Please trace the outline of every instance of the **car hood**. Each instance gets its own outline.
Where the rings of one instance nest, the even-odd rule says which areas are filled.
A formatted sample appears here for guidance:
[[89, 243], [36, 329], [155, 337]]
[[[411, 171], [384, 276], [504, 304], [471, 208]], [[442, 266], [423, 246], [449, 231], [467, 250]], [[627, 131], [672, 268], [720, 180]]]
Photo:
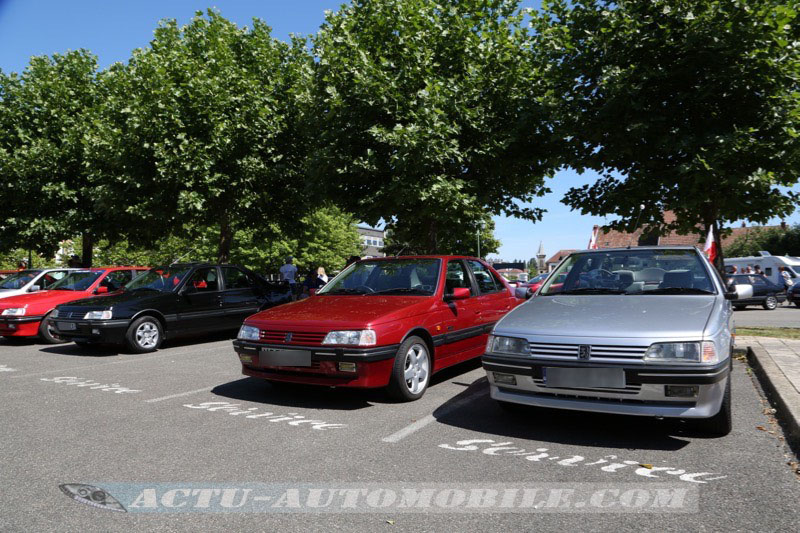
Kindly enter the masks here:
[[435, 298], [415, 296], [320, 295], [268, 309], [246, 319], [248, 323], [258, 322], [263, 326], [265, 322], [275, 325], [305, 327], [332, 327], [355, 328], [374, 325], [423, 313], [430, 309]]
[[136, 302], [159, 298], [167, 293], [148, 291], [143, 291], [133, 292], [120, 290], [115, 292], [94, 296], [73, 301], [69, 301], [69, 307], [82, 307], [95, 309], [111, 307], [125, 303]]
[[653, 337], [702, 337], [715, 303], [715, 296], [690, 295], [570, 295], [566, 296], [538, 296], [519, 306], [503, 318], [495, 328], [496, 332], [529, 335], [576, 337], [640, 338]]
[[84, 297], [91, 293], [84, 291], [52, 290], [44, 290], [31, 293], [26, 293], [2, 299], [0, 299], [0, 309], [27, 307], [26, 315], [40, 315], [49, 312], [57, 305]]

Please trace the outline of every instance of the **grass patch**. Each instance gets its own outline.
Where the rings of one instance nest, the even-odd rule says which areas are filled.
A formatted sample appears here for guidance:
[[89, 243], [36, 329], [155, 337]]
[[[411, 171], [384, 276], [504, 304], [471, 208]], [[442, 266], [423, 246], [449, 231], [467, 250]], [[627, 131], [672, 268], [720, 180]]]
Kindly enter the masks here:
[[737, 327], [736, 332], [737, 336], [758, 336], [784, 338], [795, 339], [800, 339], [800, 328], [763, 327]]

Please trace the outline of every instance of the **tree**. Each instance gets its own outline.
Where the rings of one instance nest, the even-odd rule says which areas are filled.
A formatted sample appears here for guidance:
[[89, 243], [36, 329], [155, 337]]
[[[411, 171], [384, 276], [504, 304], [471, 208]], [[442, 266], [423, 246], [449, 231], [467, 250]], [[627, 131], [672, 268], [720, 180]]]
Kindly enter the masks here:
[[301, 39], [286, 44], [271, 37], [269, 26], [256, 18], [251, 29], [240, 28], [210, 9], [205, 17], [199, 11], [188, 25], [180, 28], [174, 20], [161, 22], [149, 47], [135, 51], [127, 65], [115, 64], [102, 79], [109, 92], [109, 101], [88, 145], [93, 159], [93, 174], [101, 204], [131, 242], [151, 247], [155, 240], [189, 227], [189, 237], [200, 238], [198, 231], [214, 227], [218, 261], [229, 261], [236, 231], [273, 223], [285, 228], [297, 223], [308, 210], [315, 196], [302, 171], [306, 147], [300, 111], [305, 98], [312, 60]]
[[523, 52], [530, 41], [518, 0], [357, 0], [329, 15], [312, 43], [318, 61], [315, 68], [313, 118], [317, 135], [309, 167], [332, 199], [371, 226], [384, 219], [400, 241], [413, 238], [413, 250], [423, 253], [444, 252], [457, 244], [447, 238], [454, 231], [465, 243], [486, 215], [504, 213], [538, 221], [542, 209], [522, 207], [516, 201], [528, 202], [545, 193], [544, 180], [555, 166], [554, 139], [544, 120], [548, 116], [539, 71], [532, 66]]
[[[387, 227], [386, 244], [383, 251], [388, 255], [395, 255], [426, 254], [430, 253], [453, 254], [485, 257], [498, 251], [501, 243], [494, 235], [495, 223], [487, 213], [480, 217], [466, 216], [461, 219], [452, 219], [447, 229], [438, 233], [438, 246], [436, 250], [430, 249], [424, 220], [405, 220]], [[478, 236], [480, 232], [480, 255], [478, 251]]]
[[[548, 72], [552, 94], [558, 95], [558, 131], [571, 142], [570, 165], [581, 171], [588, 168], [603, 174], [596, 183], [569, 190], [563, 202], [585, 214], [618, 216], [609, 226], [631, 232], [639, 219], [653, 230], [706, 233], [711, 226], [720, 250], [719, 227], [744, 218], [760, 223], [792, 213], [799, 195], [781, 188], [797, 183], [800, 172], [800, 106], [798, 81], [800, 74], [800, 23], [795, 3], [772, 0], [687, 0], [682, 2], [613, 0], [548, 1], [532, 21], [537, 34], [533, 60]], [[677, 215], [676, 221], [666, 224], [662, 214], [669, 209]], [[722, 270], [721, 252], [715, 265]]]
[[773, 255], [779, 255], [800, 256], [800, 223], [786, 229], [776, 228], [753, 228], [745, 234], [738, 237], [724, 249], [726, 256], [731, 257], [758, 256], [759, 251], [767, 251]]
[[33, 57], [23, 74], [0, 75], [0, 192], [0, 249], [8, 251], [19, 246], [52, 257], [61, 241], [82, 233], [86, 247], [83, 251], [83, 262], [90, 267], [92, 260], [92, 240], [113, 230], [106, 220], [95, 208], [93, 191], [85, 158], [84, 138], [88, 125], [93, 122], [103, 98], [97, 82], [97, 59], [84, 49], [60, 55]]

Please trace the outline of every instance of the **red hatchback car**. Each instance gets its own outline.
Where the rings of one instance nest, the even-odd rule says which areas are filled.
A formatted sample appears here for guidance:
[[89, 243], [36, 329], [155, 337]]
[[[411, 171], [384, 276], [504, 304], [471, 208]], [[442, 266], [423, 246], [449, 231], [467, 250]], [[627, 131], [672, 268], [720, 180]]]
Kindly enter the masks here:
[[49, 315], [57, 305], [72, 301], [118, 290], [139, 273], [148, 270], [143, 267], [99, 267], [69, 271], [67, 275], [53, 284], [46, 290], [0, 299], [0, 337], [39, 337], [44, 341], [50, 343], [64, 342], [58, 336], [48, 319]]
[[520, 303], [502, 277], [480, 259], [457, 256], [412, 256], [363, 260], [351, 265], [310, 298], [262, 311], [246, 319], [234, 344], [245, 375], [273, 381], [364, 388], [387, 387], [394, 398], [405, 401], [415, 400], [424, 394], [433, 373], [454, 364], [480, 356], [484, 353], [487, 335], [502, 316]]

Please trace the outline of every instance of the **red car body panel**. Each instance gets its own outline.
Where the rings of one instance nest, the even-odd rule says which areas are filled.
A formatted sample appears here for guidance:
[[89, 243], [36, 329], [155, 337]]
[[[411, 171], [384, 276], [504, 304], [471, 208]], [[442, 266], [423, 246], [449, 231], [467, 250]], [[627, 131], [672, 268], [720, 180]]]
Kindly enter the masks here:
[[[147, 267], [97, 267], [80, 270], [104, 272], [85, 290], [46, 290], [0, 299], [0, 336], [27, 337], [34, 337], [38, 335], [41, 322], [57, 305], [80, 299], [91, 297], [104, 297], [103, 293], [96, 296], [95, 291], [107, 276], [116, 271], [147, 271]], [[1, 315], [4, 309], [26, 307], [26, 314], [20, 317], [6, 316]]]
[[[485, 352], [486, 338], [494, 323], [523, 300], [517, 299], [505, 280], [488, 265], [482, 262], [504, 286], [501, 291], [474, 295], [466, 299], [446, 301], [444, 297], [448, 261], [479, 260], [461, 256], [417, 256], [409, 257], [372, 259], [368, 261], [407, 259], [441, 259], [437, 289], [432, 296], [384, 295], [316, 295], [309, 298], [269, 309], [248, 317], [243, 324], [256, 327], [261, 331], [261, 342], [235, 341], [234, 346], [242, 359], [242, 371], [244, 375], [271, 380], [323, 385], [373, 388], [387, 386], [394, 362], [394, 350], [411, 334], [418, 335], [429, 343], [434, 372], [463, 361], [481, 356]], [[259, 366], [257, 355], [261, 345], [279, 348], [311, 349], [315, 356], [311, 367], [281, 367]], [[363, 362], [358, 358], [358, 347], [321, 345], [325, 336], [329, 331], [374, 329], [378, 344], [366, 351], [382, 353]], [[343, 359], [357, 361], [356, 372], [340, 372], [336, 364]]]

